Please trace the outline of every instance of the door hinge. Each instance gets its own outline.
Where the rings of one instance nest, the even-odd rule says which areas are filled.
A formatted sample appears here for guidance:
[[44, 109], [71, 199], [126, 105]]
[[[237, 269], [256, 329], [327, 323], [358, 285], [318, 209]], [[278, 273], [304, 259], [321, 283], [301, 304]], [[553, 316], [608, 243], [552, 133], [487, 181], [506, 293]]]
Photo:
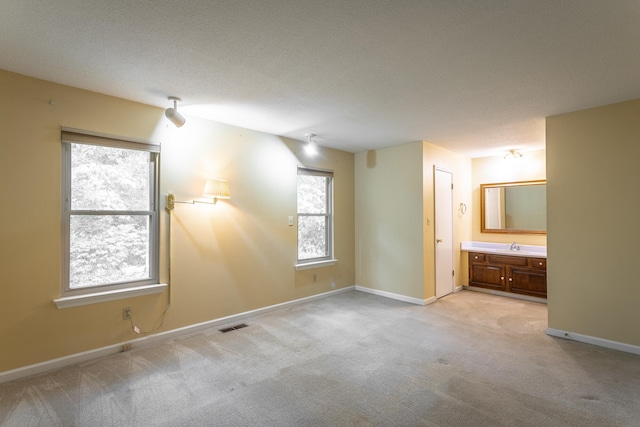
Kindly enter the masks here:
[[452, 276], [455, 276], [455, 270], [452, 270]]
[[454, 189], [454, 185], [452, 182], [451, 187], [452, 191]]

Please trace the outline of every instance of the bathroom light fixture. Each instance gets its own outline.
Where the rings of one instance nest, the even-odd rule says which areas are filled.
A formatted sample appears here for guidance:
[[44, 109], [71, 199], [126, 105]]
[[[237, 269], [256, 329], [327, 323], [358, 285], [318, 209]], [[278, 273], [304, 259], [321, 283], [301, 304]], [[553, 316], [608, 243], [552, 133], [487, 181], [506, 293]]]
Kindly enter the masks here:
[[317, 135], [313, 134], [305, 134], [305, 135], [308, 139], [307, 145], [305, 147], [305, 152], [309, 155], [313, 155], [317, 154], [318, 148], [317, 144], [313, 140], [313, 138]]
[[523, 157], [523, 154], [515, 150], [509, 150], [505, 155], [503, 158], [506, 159], [517, 159]]
[[165, 115], [176, 127], [180, 127], [185, 124], [186, 120], [177, 110], [177, 102], [181, 102], [180, 98], [172, 96], [168, 97], [168, 101], [173, 101], [173, 108], [167, 108], [165, 111]]
[[170, 193], [166, 196], [166, 203], [165, 210], [169, 213], [174, 209], [175, 203], [192, 204], [216, 204], [219, 199], [230, 199], [230, 194], [228, 184], [226, 180], [216, 179], [211, 179], [206, 182], [202, 197], [208, 199], [212, 199], [212, 202], [198, 200], [186, 201], [181, 201], [175, 200], [174, 194]]

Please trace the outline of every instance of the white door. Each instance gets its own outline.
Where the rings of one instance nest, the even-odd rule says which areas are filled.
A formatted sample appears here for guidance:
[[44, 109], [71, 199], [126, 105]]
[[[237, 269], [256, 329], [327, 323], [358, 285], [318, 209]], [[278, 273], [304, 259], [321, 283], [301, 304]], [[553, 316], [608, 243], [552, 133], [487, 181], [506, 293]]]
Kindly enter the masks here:
[[453, 187], [452, 173], [440, 168], [434, 167], [435, 233], [436, 242], [435, 245], [435, 276], [436, 298], [440, 298], [453, 292], [454, 287], [453, 268], [453, 200], [452, 195], [453, 191]]

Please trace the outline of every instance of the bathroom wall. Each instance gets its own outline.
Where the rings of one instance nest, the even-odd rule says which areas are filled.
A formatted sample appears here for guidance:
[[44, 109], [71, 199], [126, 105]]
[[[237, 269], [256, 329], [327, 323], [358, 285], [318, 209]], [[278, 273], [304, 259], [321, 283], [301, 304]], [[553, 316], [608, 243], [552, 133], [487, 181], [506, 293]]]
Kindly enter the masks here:
[[546, 150], [523, 151], [523, 157], [515, 159], [504, 159], [503, 155], [472, 159], [472, 222], [472, 240], [477, 241], [504, 243], [510, 243], [514, 241], [521, 244], [538, 245], [546, 246], [547, 242], [547, 235], [534, 235], [502, 233], [481, 233], [480, 185], [485, 184], [524, 181], [539, 180], [546, 180]]

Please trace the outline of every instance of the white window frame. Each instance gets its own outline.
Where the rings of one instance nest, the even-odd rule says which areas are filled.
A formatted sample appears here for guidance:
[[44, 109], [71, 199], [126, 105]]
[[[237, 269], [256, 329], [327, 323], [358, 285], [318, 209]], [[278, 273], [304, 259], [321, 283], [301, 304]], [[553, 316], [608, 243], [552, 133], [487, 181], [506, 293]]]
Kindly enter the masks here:
[[[104, 301], [162, 292], [166, 285], [159, 285], [159, 188], [160, 144], [126, 139], [67, 128], [62, 128], [61, 135], [61, 158], [62, 162], [61, 173], [62, 270], [61, 285], [61, 298], [54, 300], [59, 308], [64, 308]], [[149, 217], [149, 278], [142, 280], [112, 283], [71, 289], [70, 284], [70, 223], [72, 215], [137, 215]], [[72, 210], [70, 205], [71, 185], [71, 144], [83, 144], [144, 151], [149, 153], [152, 165], [149, 178], [150, 187], [149, 191], [150, 205], [149, 211], [134, 211]]]
[[[303, 270], [318, 267], [333, 265], [338, 261], [334, 257], [334, 202], [333, 198], [334, 188], [334, 175], [333, 171], [328, 170], [304, 167], [298, 167], [297, 176], [302, 175], [320, 176], [330, 178], [327, 180], [326, 193], [326, 213], [324, 214], [297, 212], [297, 235], [299, 237], [300, 217], [320, 216], [325, 218], [326, 230], [325, 228], [326, 250], [326, 254], [320, 257], [300, 259], [299, 248], [296, 244], [296, 256], [297, 262], [295, 266], [296, 270]], [[298, 190], [296, 186], [296, 196]]]

